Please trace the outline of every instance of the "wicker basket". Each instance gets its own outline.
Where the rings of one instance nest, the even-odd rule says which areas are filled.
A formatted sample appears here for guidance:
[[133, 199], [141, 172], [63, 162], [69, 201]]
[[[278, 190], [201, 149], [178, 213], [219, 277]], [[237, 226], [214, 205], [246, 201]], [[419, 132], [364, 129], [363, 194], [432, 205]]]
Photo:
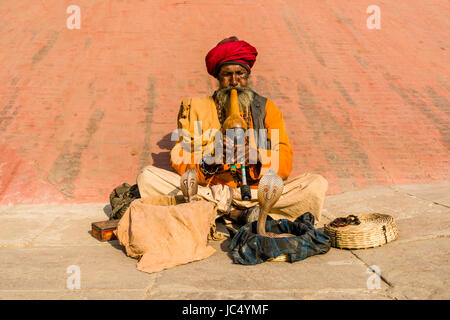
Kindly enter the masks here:
[[392, 216], [378, 213], [364, 213], [357, 215], [361, 223], [358, 225], [350, 225], [342, 227], [332, 227], [330, 223], [324, 226], [324, 231], [330, 238], [332, 247], [347, 249], [355, 249], [370, 248], [380, 246], [398, 238], [398, 229]]

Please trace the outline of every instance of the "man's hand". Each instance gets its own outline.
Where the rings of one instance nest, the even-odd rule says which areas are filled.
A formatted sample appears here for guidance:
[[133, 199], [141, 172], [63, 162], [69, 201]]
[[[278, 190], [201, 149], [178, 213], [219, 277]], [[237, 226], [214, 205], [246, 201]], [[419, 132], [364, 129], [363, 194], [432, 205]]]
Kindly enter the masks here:
[[[246, 165], [250, 164], [250, 159], [252, 160], [252, 164], [256, 164], [259, 158], [259, 154], [258, 150], [250, 147], [248, 143], [245, 144], [245, 148], [244, 151], [241, 145], [239, 149], [240, 152], [238, 152], [238, 146], [234, 143], [232, 139], [225, 135], [223, 142], [223, 147], [224, 155], [223, 162], [226, 163], [233, 164], [231, 163], [246, 164]], [[226, 147], [229, 146], [229, 148]]]
[[[214, 163], [208, 164], [206, 157], [202, 160], [201, 168], [202, 172], [207, 176], [209, 176], [217, 174], [221, 174], [230, 170], [224, 168], [224, 164], [244, 164], [248, 167], [250, 165], [256, 165], [259, 158], [259, 154], [258, 150], [250, 147], [248, 143], [245, 144], [245, 149], [243, 149], [241, 145], [239, 149], [240, 152], [238, 152], [238, 147], [230, 137], [224, 136], [223, 143], [223, 164], [214, 164]], [[237, 170], [238, 175], [240, 176], [241, 172]], [[228, 150], [226, 146], [230, 146], [228, 148], [232, 150]], [[252, 163], [249, 161], [252, 160]]]

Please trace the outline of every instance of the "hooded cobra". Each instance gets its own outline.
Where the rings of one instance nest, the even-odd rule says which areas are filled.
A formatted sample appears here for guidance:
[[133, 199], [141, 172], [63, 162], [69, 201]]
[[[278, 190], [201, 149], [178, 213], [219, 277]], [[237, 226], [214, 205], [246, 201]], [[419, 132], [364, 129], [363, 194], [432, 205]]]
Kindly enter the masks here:
[[291, 234], [277, 234], [270, 232], [266, 232], [266, 222], [267, 216], [272, 208], [281, 196], [283, 189], [284, 185], [283, 181], [280, 176], [277, 175], [275, 171], [271, 170], [261, 178], [259, 182], [258, 191], [258, 199], [260, 210], [259, 216], [257, 224], [257, 233], [261, 235], [273, 238], [288, 237], [295, 237]]
[[181, 176], [180, 181], [180, 188], [183, 194], [185, 201], [188, 202], [199, 200], [199, 196], [197, 195], [198, 189], [198, 179], [197, 175], [196, 170], [195, 168], [192, 168], [188, 170]]

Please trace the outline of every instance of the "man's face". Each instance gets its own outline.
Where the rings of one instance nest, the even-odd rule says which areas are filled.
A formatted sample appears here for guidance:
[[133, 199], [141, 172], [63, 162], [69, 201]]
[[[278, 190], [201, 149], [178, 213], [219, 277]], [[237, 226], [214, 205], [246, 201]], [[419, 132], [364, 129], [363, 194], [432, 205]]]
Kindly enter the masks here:
[[230, 86], [237, 87], [247, 87], [247, 84], [249, 75], [246, 69], [240, 65], [236, 64], [230, 64], [222, 66], [218, 74], [219, 84], [220, 88], [225, 88]]

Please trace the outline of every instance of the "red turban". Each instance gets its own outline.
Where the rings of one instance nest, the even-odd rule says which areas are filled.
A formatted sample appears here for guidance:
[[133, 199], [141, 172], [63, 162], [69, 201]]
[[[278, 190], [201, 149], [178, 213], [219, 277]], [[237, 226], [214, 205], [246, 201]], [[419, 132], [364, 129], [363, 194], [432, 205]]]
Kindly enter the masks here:
[[209, 51], [205, 58], [208, 73], [217, 78], [217, 74], [220, 70], [220, 67], [224, 64], [232, 63], [241, 65], [246, 68], [249, 73], [256, 59], [258, 52], [255, 48], [245, 41], [240, 41], [235, 37], [231, 37], [221, 41], [218, 45]]

